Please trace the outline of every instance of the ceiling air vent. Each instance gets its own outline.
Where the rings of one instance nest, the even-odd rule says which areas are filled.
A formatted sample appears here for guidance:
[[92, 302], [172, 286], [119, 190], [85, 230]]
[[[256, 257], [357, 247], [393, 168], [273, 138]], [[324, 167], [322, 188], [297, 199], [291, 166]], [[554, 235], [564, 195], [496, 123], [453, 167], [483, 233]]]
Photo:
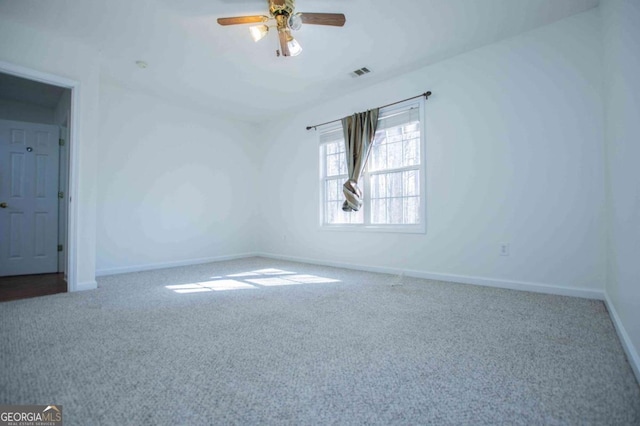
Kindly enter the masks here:
[[352, 72], [351, 75], [354, 77], [360, 77], [371, 72], [367, 67], [363, 67]]

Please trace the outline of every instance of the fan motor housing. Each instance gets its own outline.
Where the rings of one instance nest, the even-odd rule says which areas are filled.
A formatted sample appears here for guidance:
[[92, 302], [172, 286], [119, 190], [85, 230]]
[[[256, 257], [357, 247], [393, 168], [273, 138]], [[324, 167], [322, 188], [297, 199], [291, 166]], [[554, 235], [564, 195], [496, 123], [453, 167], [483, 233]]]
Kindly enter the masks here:
[[271, 15], [275, 17], [281, 15], [288, 16], [292, 15], [295, 8], [295, 0], [269, 0], [269, 8]]

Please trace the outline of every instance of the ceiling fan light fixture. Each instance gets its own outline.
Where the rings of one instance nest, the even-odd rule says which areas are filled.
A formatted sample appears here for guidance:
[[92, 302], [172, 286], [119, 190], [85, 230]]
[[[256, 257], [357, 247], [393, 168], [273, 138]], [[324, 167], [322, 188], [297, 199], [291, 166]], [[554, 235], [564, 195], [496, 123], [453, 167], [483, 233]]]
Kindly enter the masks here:
[[302, 51], [303, 50], [299, 43], [291, 36], [289, 36], [287, 43], [288, 49], [289, 47], [290, 56], [298, 56]]
[[[217, 20], [218, 24], [224, 26], [234, 25], [255, 24], [249, 28], [252, 39], [256, 42], [266, 37], [270, 28], [275, 28], [278, 38], [278, 48], [276, 52], [277, 56], [298, 56], [303, 50], [299, 43], [291, 36], [291, 32], [299, 30], [304, 26], [315, 25], [343, 27], [346, 21], [345, 15], [341, 13], [302, 13], [294, 11], [296, 0], [267, 0], [269, 7], [269, 16], [261, 15], [253, 15], [219, 18]], [[264, 25], [271, 20], [276, 20], [275, 25]]]
[[296, 13], [292, 15], [291, 15], [288, 20], [288, 27], [292, 30], [296, 31], [300, 29], [302, 26], [302, 22], [301, 13]]
[[267, 25], [254, 25], [256, 26], [251, 26], [249, 29], [254, 42], [258, 42], [262, 39], [268, 34], [269, 28]]

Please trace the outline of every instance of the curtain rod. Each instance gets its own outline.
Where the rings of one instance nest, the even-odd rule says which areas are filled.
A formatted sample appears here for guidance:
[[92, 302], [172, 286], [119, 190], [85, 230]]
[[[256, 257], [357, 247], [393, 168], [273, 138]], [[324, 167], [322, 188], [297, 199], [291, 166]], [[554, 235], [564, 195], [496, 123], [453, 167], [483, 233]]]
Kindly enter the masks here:
[[[432, 94], [430, 90], [425, 93], [405, 99], [385, 105], [379, 107], [380, 109], [395, 105], [406, 101], [422, 97], [425, 97], [426, 100]], [[319, 124], [305, 127], [307, 131], [313, 129], [317, 130], [317, 127], [323, 126], [327, 124], [330, 124], [336, 122], [341, 121], [341, 119], [338, 119], [334, 120]]]

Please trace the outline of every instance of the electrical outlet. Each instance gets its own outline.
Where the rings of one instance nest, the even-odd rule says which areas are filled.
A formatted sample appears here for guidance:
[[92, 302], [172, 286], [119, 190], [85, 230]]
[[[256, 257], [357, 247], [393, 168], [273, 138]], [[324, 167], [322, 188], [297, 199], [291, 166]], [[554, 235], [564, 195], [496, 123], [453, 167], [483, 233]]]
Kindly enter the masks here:
[[509, 244], [507, 243], [500, 243], [499, 250], [499, 254], [502, 256], [509, 256]]

